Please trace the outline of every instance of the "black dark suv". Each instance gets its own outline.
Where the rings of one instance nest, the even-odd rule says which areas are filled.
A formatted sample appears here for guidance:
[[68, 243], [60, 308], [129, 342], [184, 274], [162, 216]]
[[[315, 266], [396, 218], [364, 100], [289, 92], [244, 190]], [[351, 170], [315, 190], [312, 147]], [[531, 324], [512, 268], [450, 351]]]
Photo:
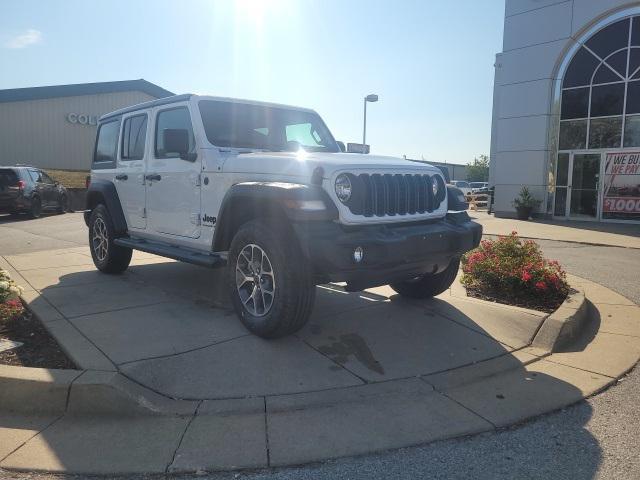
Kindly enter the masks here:
[[0, 213], [9, 213], [13, 214], [26, 213], [32, 218], [38, 218], [43, 211], [55, 211], [62, 213], [68, 210], [68, 197], [67, 190], [48, 176], [44, 171], [33, 167], [26, 167], [17, 166], [13, 167], [0, 167]]

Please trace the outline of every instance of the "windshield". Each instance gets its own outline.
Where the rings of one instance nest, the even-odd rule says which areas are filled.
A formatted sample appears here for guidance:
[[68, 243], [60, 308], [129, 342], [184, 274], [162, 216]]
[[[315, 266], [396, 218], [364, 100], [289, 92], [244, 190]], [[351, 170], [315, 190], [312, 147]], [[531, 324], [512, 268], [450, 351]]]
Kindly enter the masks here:
[[466, 182], [462, 181], [459, 181], [455, 183], [458, 188], [469, 188], [469, 184]]
[[470, 184], [471, 188], [481, 188], [487, 185], [485, 182], [473, 182]]
[[206, 135], [210, 143], [220, 147], [243, 148], [276, 151], [297, 151], [301, 149], [308, 151], [339, 152], [339, 148], [331, 134], [320, 117], [316, 113], [291, 109], [209, 100], [203, 100], [198, 103]]
[[340, 151], [331, 133], [318, 114], [292, 109], [210, 100], [201, 100], [199, 105], [205, 132], [210, 143], [219, 147], [246, 148], [262, 150], [295, 152], [302, 149], [313, 152], [336, 152]]

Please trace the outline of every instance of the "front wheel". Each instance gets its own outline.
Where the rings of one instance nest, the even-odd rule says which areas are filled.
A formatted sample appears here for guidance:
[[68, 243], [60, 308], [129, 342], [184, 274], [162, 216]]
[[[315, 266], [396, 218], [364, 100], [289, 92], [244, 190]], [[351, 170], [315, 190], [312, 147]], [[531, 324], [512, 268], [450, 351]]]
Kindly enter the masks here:
[[447, 290], [453, 283], [457, 275], [460, 263], [460, 258], [452, 259], [445, 271], [435, 274], [426, 274], [416, 278], [401, 282], [393, 283], [390, 285], [392, 289], [402, 296], [417, 299], [424, 299], [436, 296]]
[[89, 222], [89, 244], [92, 258], [96, 267], [101, 271], [107, 273], [120, 273], [127, 269], [131, 260], [132, 254], [132, 249], [115, 245], [114, 241], [115, 239], [114, 227], [109, 214], [105, 206], [101, 204], [94, 208], [91, 214]]
[[245, 327], [255, 335], [265, 338], [279, 338], [296, 332], [307, 322], [315, 300], [315, 287], [312, 282], [307, 262], [297, 244], [292, 242], [286, 224], [274, 220], [273, 222], [261, 221], [252, 221], [242, 226], [233, 239], [228, 256], [228, 289], [236, 312]]

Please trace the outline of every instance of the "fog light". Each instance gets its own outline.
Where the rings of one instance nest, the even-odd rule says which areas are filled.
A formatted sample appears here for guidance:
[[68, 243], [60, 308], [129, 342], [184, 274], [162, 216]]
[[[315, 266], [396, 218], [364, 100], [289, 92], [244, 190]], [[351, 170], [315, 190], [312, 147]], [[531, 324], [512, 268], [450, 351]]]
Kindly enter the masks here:
[[360, 263], [363, 259], [364, 255], [364, 252], [362, 247], [356, 247], [354, 250], [353, 254], [353, 258], [356, 263]]

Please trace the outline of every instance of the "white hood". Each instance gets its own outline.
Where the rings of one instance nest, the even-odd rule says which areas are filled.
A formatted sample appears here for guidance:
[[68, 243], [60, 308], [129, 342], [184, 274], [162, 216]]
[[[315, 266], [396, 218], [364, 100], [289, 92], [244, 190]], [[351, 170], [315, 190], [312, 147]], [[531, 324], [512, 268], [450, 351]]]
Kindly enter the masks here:
[[242, 153], [231, 156], [225, 161], [223, 171], [230, 173], [254, 173], [258, 174], [273, 173], [288, 176], [310, 178], [316, 167], [322, 167], [324, 171], [324, 177], [329, 178], [337, 171], [380, 171], [385, 170], [396, 173], [441, 173], [439, 169], [428, 164], [392, 157], [349, 153], [287, 152], [255, 152], [251, 153]]

